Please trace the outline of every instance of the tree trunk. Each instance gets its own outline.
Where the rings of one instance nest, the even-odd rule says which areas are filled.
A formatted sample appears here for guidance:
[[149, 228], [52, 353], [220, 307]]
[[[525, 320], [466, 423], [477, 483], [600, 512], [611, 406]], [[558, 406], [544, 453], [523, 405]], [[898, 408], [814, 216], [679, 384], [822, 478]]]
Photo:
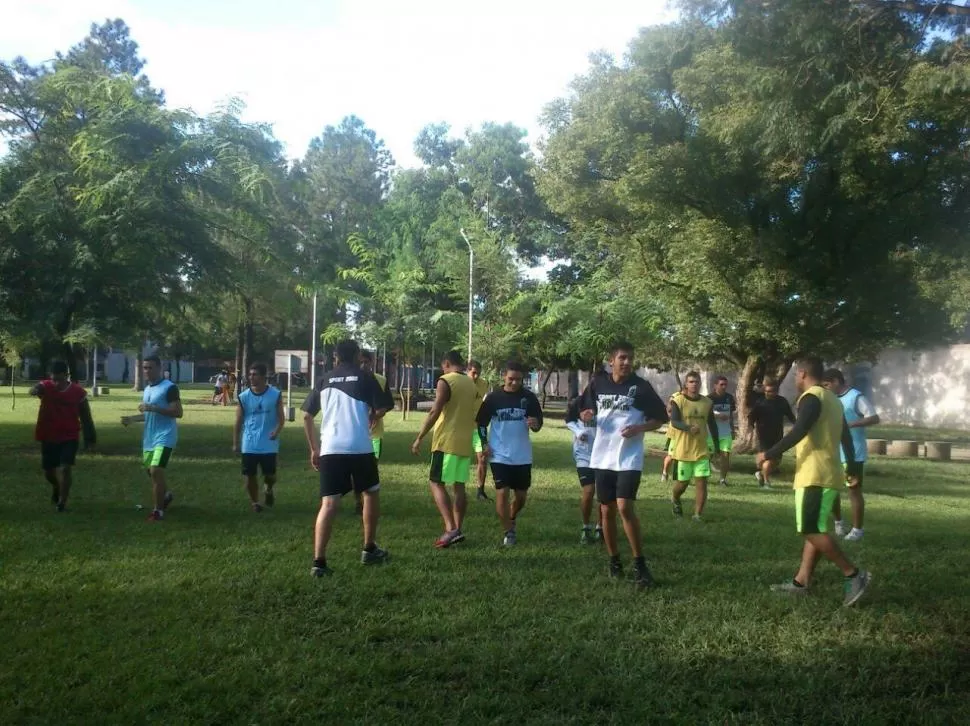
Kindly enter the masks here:
[[248, 376], [248, 371], [252, 361], [252, 355], [254, 332], [254, 327], [253, 316], [254, 318], [253, 301], [249, 298], [244, 299], [245, 313], [243, 353], [241, 364], [237, 374], [237, 395], [243, 388], [243, 382]]
[[[237, 337], [235, 357], [236, 385], [236, 392], [238, 396], [240, 383], [242, 376], [242, 367], [244, 363], [245, 333], [245, 326], [241, 321], [237, 326]], [[292, 373], [288, 372], [288, 378]]]
[[174, 355], [175, 371], [175, 382], [177, 385], [180, 381], [180, 363], [181, 353], [176, 352]]
[[544, 409], [546, 405], [547, 391], [547, 385], [553, 372], [553, 368], [551, 367], [546, 369], [540, 384], [540, 406]]
[[568, 374], [568, 395], [569, 399], [577, 398], [580, 394], [579, 387], [579, 372], [571, 368]]
[[133, 390], [138, 391], [142, 391], [144, 388], [142, 364], [144, 359], [144, 345], [140, 344], [136, 354], [136, 364], [133, 379]]
[[755, 432], [750, 420], [750, 411], [754, 402], [753, 395], [753, 388], [757, 375], [763, 367], [762, 357], [755, 355], [748, 355], [738, 380], [735, 392], [735, 396], [738, 403], [738, 430], [734, 445], [735, 453], [751, 453], [755, 447]]
[[679, 367], [674, 367], [673, 372], [677, 386], [678, 392], [682, 391], [684, 387], [681, 376], [679, 371]]

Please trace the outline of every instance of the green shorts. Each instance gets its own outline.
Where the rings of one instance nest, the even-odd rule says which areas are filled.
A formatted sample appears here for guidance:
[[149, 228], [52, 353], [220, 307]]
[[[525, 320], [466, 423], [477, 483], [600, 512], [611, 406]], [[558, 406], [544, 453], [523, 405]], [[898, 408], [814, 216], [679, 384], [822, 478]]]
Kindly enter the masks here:
[[171, 456], [173, 449], [169, 447], [157, 446], [154, 449], [143, 451], [143, 465], [147, 468], [165, 468]]
[[[733, 438], [729, 437], [719, 437], [717, 451], [724, 453], [731, 453], [733, 445]], [[714, 441], [712, 437], [708, 436], [707, 443], [708, 450], [711, 454], [715, 453]]]
[[483, 452], [483, 448], [481, 438], [479, 433], [477, 429], [473, 431], [472, 437], [473, 451], [477, 454]]
[[438, 484], [465, 484], [469, 479], [471, 456], [460, 456], [439, 451], [432, 452], [431, 466], [429, 478], [431, 482]]
[[378, 438], [376, 439], [372, 439], [372, 446], [374, 454], [377, 459], [380, 459], [382, 450], [382, 439]]
[[696, 478], [707, 478], [711, 476], [710, 458], [706, 457], [699, 460], [691, 462], [681, 461], [677, 460], [677, 481], [689, 481]]
[[828, 520], [835, 502], [839, 495], [837, 489], [818, 486], [810, 486], [795, 489], [796, 515], [796, 527], [799, 534], [823, 534], [827, 532], [828, 526]]

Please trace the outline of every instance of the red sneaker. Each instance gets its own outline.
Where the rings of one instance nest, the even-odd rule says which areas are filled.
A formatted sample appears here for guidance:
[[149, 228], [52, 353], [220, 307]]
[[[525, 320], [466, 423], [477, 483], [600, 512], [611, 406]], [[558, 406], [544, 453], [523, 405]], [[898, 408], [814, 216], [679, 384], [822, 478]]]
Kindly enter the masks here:
[[152, 522], [158, 522], [163, 520], [163, 516], [161, 512], [153, 510], [147, 519], [147, 521]]

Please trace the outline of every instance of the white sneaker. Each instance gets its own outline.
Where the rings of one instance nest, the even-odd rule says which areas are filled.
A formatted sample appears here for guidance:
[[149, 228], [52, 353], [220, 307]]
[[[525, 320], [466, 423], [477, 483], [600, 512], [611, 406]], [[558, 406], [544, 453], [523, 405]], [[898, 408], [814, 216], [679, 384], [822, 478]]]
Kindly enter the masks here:
[[662, 473], [661, 474], [660, 478], [661, 482], [667, 482], [668, 480], [668, 474]]
[[841, 538], [845, 537], [847, 533], [844, 523], [840, 520], [834, 522], [834, 532], [836, 536]]
[[863, 539], [864, 533], [862, 529], [852, 528], [851, 530], [844, 538], [845, 541], [859, 541]]
[[762, 472], [758, 471], [754, 475], [759, 485], [763, 486], [764, 484], [764, 478]]

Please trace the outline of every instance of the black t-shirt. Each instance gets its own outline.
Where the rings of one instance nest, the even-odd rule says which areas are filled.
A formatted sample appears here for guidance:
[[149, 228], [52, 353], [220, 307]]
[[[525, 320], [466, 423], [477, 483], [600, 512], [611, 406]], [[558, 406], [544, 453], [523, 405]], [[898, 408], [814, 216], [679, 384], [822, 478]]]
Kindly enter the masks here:
[[752, 408], [751, 416], [759, 441], [771, 446], [783, 437], [784, 422], [786, 418], [794, 424], [795, 417], [788, 400], [780, 396], [776, 396], [770, 399], [766, 397], [758, 399]]

